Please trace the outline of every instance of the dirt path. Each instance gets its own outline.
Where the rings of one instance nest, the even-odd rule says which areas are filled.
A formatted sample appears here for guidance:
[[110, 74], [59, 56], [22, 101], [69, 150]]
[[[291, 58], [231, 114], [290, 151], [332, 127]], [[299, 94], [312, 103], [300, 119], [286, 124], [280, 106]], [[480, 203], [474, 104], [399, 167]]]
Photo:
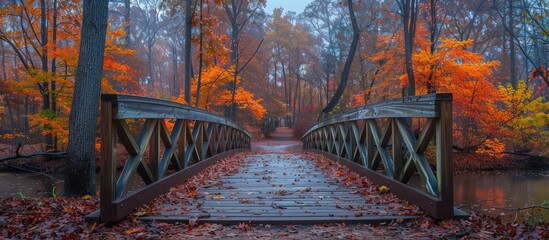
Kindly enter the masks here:
[[259, 141], [252, 141], [252, 151], [260, 153], [297, 153], [302, 151], [302, 141], [295, 139], [293, 130], [287, 127], [277, 127], [275, 132], [271, 133], [267, 139]]

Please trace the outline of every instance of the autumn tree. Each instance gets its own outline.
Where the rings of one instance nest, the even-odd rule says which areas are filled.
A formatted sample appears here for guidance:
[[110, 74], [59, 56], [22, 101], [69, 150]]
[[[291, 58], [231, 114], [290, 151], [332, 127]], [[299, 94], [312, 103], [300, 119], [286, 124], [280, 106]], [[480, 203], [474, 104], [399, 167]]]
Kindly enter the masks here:
[[419, 8], [419, 0], [398, 0], [398, 4], [401, 18], [403, 26], [404, 40], [405, 61], [406, 71], [407, 81], [408, 79], [407, 94], [409, 96], [414, 96], [416, 91], [415, 90], [416, 87], [414, 78], [412, 56], [414, 49], [414, 40], [416, 32], [416, 27]]
[[[42, 102], [41, 111], [32, 115], [33, 123], [42, 127], [42, 132], [45, 136], [46, 150], [51, 151], [56, 150], [55, 123], [57, 116], [57, 95], [63, 86], [58, 86], [60, 78], [56, 70], [64, 65], [58, 58], [58, 42], [73, 38], [69, 33], [73, 30], [74, 16], [79, 12], [70, 12], [78, 2], [68, 2], [58, 3], [58, 1], [48, 2], [42, 0], [36, 4], [31, 1], [15, 1], [5, 4], [0, 12], [1, 23], [0, 30], [0, 40], [5, 43], [14, 51], [15, 55], [25, 71], [25, 85], [30, 86], [38, 90]], [[30, 97], [39, 97], [32, 95], [24, 101], [30, 102]]]
[[106, 36], [108, 13], [108, 0], [98, 0], [96, 1], [84, 1], [83, 8], [82, 30], [79, 55], [75, 81], [74, 94], [71, 111], [69, 128], [68, 161], [66, 169], [63, 193], [66, 196], [96, 195], [95, 165], [96, 157], [95, 142], [97, 127], [98, 108], [101, 89], [101, 80]]
[[323, 118], [328, 115], [334, 108], [340, 99], [346, 87], [351, 69], [351, 67], [355, 54], [357, 48], [360, 35], [358, 24], [356, 18], [354, 11], [353, 2], [352, 0], [347, 0], [348, 9], [351, 21], [353, 32], [352, 42], [350, 47], [348, 56], [347, 56], [343, 70], [341, 74], [341, 80], [339, 85], [334, 95], [330, 100], [326, 107], [322, 111]]
[[230, 49], [231, 53], [230, 55], [231, 63], [235, 68], [233, 75], [233, 81], [227, 85], [232, 92], [232, 97], [230, 106], [228, 106], [225, 112], [225, 116], [234, 119], [235, 115], [235, 97], [237, 86], [238, 73], [242, 71], [241, 66], [246, 60], [241, 60], [241, 55], [239, 54], [240, 42], [240, 36], [243, 29], [260, 8], [265, 5], [265, 0], [254, 0], [250, 1], [246, 0], [221, 0], [222, 6], [224, 9], [228, 20], [230, 24]]

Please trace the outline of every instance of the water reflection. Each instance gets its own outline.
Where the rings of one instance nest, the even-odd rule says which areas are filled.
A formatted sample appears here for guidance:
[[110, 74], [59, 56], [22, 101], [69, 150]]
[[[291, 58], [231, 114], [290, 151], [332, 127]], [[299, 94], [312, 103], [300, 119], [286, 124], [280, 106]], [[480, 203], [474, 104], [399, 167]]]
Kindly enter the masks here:
[[[63, 189], [63, 176], [59, 175], [47, 176], [38, 174], [22, 173], [0, 172], [0, 197], [22, 196], [27, 197], [50, 197], [54, 194], [60, 194]], [[138, 177], [134, 177], [129, 187], [129, 191], [133, 191], [145, 186], [145, 183]], [[97, 189], [99, 192], [99, 177], [97, 180]]]
[[[504, 208], [513, 209], [534, 205], [541, 205], [545, 200], [549, 200], [549, 170], [525, 173], [518, 172], [501, 174], [461, 174], [454, 176], [454, 198], [456, 206], [461, 206], [465, 209], [471, 211], [477, 211], [488, 215], [495, 216], [503, 212], [509, 212]], [[549, 220], [549, 210], [536, 210], [536, 214], [544, 214], [545, 221]], [[516, 214], [506, 215], [504, 220], [514, 220]], [[516, 220], [522, 220], [520, 217]]]
[[54, 192], [57, 193], [61, 192], [63, 185], [62, 176], [47, 176], [38, 174], [18, 173], [0, 172], [0, 197], [19, 196], [31, 197], [46, 196], [52, 196]]

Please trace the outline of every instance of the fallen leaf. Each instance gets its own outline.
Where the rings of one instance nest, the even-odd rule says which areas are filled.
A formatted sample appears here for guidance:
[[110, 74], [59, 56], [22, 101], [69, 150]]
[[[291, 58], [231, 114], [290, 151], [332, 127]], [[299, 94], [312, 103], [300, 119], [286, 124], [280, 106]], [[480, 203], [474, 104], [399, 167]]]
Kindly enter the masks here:
[[387, 193], [389, 191], [389, 187], [388, 187], [384, 185], [381, 186], [377, 189], [382, 193]]
[[127, 230], [126, 229], [126, 234], [129, 235], [142, 232], [145, 230], [141, 228], [131, 228]]

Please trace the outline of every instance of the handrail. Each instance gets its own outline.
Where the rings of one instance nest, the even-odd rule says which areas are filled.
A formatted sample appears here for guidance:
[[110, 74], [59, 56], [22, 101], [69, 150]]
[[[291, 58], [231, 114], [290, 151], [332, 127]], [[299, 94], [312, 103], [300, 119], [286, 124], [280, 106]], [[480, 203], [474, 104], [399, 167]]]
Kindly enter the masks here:
[[[389, 184], [392, 192], [418, 205], [425, 211], [435, 217], [442, 219], [454, 217], [453, 200], [452, 126], [452, 94], [430, 94], [380, 102], [375, 104], [362, 106], [332, 117], [322, 120], [309, 129], [303, 136], [304, 148], [320, 151], [330, 155], [342, 163], [367, 175], [379, 184], [385, 185]], [[433, 138], [436, 146], [436, 172], [432, 170], [426, 157], [425, 152]], [[410, 187], [407, 183], [416, 171], [425, 187], [425, 191]], [[413, 133], [409, 124], [415, 118], [426, 119], [418, 137]], [[377, 120], [386, 120], [386, 128], [382, 132]]]
[[[229, 120], [200, 109], [165, 100], [136, 96], [112, 94], [102, 94], [101, 99], [101, 132], [100, 211], [90, 214], [86, 219], [90, 221], [96, 221], [117, 222], [132, 212], [137, 207], [153, 199], [160, 194], [168, 191], [171, 187], [182, 182], [222, 157], [241, 149], [250, 149], [251, 134], [244, 128]], [[118, 141], [124, 146], [130, 156], [125, 163], [121, 172], [117, 172], [116, 151]], [[129, 185], [137, 174], [148, 186], [135, 192], [129, 192]], [[173, 125], [170, 130], [165, 120], [172, 120]], [[136, 138], [133, 132], [132, 121], [134, 130], [141, 128]], [[144, 157], [148, 152], [148, 160]], [[139, 124], [143, 119], [145, 123]]]

